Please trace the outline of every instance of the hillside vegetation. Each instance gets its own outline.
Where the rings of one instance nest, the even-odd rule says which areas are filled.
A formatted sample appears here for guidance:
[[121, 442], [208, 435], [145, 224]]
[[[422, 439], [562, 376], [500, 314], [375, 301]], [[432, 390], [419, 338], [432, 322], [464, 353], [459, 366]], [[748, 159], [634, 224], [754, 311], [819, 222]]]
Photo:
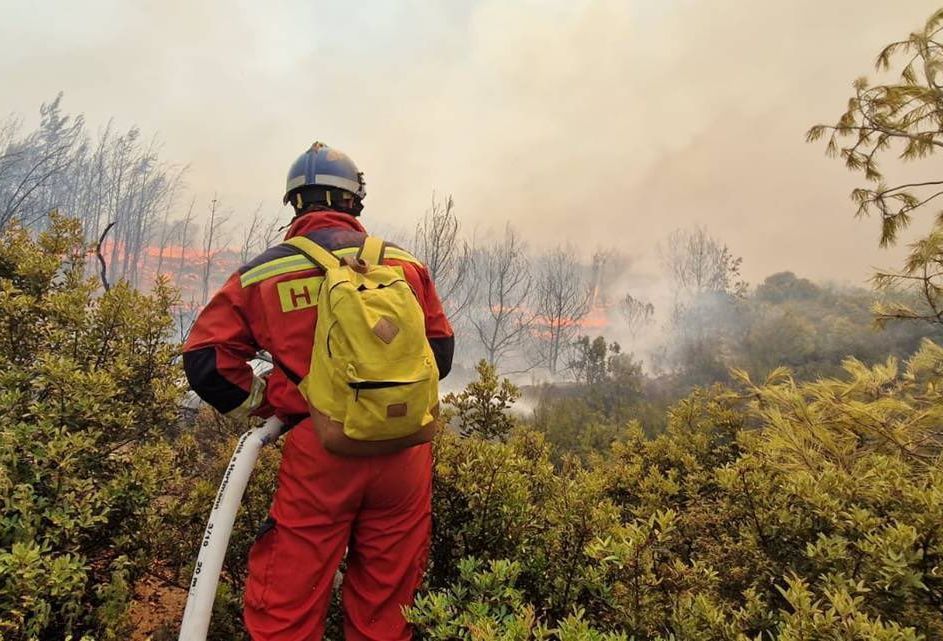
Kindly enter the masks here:
[[[435, 441], [434, 528], [425, 585], [407, 615], [421, 640], [440, 641], [939, 641], [943, 634], [943, 216], [912, 246], [898, 270], [879, 270], [872, 279], [878, 291], [827, 286], [784, 271], [751, 288], [741, 277], [741, 258], [704, 228], [674, 231], [660, 253], [672, 303], [659, 311], [637, 291], [627, 291], [628, 257], [600, 249], [586, 265], [571, 245], [531, 249], [513, 226], [477, 245], [463, 236], [452, 198], [435, 198], [413, 234], [417, 255], [427, 264], [458, 334], [456, 377], [471, 382], [442, 400], [449, 426]], [[41, 108], [39, 129], [28, 133], [15, 118], [0, 124], [0, 641], [173, 641], [208, 511], [238, 434], [250, 426], [185, 404], [178, 338], [237, 252], [227, 251], [229, 210], [214, 196], [206, 225], [196, 223], [193, 200], [182, 219], [176, 205], [185, 172], [165, 163], [135, 128], [121, 134], [109, 125], [93, 137], [82, 118], [65, 115], [57, 98]], [[919, 30], [883, 49], [876, 62], [882, 84], [861, 78], [835, 124], [813, 126], [806, 136], [863, 178], [851, 195], [859, 214], [880, 222], [880, 245], [889, 246], [943, 194], [931, 157], [943, 147], [943, 9]], [[239, 621], [248, 550], [269, 507], [280, 457], [277, 444], [263, 452], [237, 519], [217, 596], [210, 640], [248, 639]], [[280, 222], [257, 209], [243, 240], [238, 263], [277, 241]], [[929, 166], [930, 175], [885, 178], [882, 162], [896, 156], [891, 167]], [[556, 382], [521, 390], [500, 372]], [[163, 275], [170, 272], [190, 291], [186, 306]], [[328, 639], [340, 639], [340, 608], [330, 613]], [[158, 274], [147, 293], [134, 287]]]
[[[760, 382], [735, 372], [732, 383], [699, 389], [667, 411], [664, 431], [646, 438], [638, 422], [600, 410], [597, 419], [608, 435], [586, 445], [577, 457], [562, 443], [551, 443], [539, 424], [507, 415], [519, 392], [483, 362], [475, 385], [447, 399], [456, 431], [443, 434], [436, 444], [435, 531], [425, 589], [409, 616], [425, 639], [737, 639], [929, 640], [943, 638], [943, 465], [939, 452], [943, 435], [943, 349], [928, 340], [909, 359], [870, 366], [848, 359], [839, 377], [799, 382], [784, 368]], [[59, 218], [37, 239], [14, 225], [0, 241], [0, 479], [0, 634], [11, 641], [120, 640], [132, 635], [143, 585], [179, 591], [186, 583], [207, 510], [238, 425], [201, 415], [181, 416], [181, 375], [173, 354], [172, 292], [161, 284], [147, 296], [119, 284], [104, 292], [83, 276], [85, 247], [76, 224]], [[272, 493], [279, 452], [273, 447], [261, 460], [234, 533], [211, 639], [242, 639], [238, 616], [246, 553]], [[154, 638], [175, 639], [176, 612]]]

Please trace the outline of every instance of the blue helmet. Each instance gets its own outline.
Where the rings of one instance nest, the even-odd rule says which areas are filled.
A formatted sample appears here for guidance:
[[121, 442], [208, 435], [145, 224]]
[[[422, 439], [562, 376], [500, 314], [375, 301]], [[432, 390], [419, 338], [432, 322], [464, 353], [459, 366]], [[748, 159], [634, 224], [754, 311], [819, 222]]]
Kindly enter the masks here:
[[283, 202], [287, 205], [293, 192], [301, 187], [312, 186], [341, 189], [361, 200], [366, 196], [363, 174], [347, 155], [320, 142], [315, 142], [311, 147], [298, 157], [289, 169]]

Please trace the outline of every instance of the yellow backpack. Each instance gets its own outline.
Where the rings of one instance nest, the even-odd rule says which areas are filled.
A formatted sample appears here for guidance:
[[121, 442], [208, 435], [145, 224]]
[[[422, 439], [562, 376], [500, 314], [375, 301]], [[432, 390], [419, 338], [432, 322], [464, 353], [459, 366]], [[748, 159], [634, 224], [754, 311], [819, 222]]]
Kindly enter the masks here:
[[[356, 258], [346, 257], [342, 260], [310, 239], [300, 236], [286, 241], [326, 271], [318, 295], [318, 313], [309, 372], [298, 386], [311, 408], [315, 424], [327, 449], [349, 455], [384, 453], [428, 441], [434, 431], [438, 409], [438, 372], [433, 353], [426, 337], [424, 313], [400, 266], [383, 265], [384, 240], [368, 235]], [[393, 446], [384, 448], [379, 442], [358, 450], [355, 441], [387, 441]]]

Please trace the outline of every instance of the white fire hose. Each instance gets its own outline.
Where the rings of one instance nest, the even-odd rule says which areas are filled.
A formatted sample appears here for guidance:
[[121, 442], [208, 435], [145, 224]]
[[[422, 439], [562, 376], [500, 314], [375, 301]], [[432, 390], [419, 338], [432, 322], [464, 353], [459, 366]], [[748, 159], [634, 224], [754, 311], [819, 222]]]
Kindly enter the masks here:
[[237, 512], [250, 477], [262, 447], [276, 440], [280, 436], [283, 425], [277, 418], [272, 417], [261, 426], [244, 433], [238, 443], [227, 467], [213, 504], [194, 568], [178, 641], [205, 641], [206, 639], [220, 574]]

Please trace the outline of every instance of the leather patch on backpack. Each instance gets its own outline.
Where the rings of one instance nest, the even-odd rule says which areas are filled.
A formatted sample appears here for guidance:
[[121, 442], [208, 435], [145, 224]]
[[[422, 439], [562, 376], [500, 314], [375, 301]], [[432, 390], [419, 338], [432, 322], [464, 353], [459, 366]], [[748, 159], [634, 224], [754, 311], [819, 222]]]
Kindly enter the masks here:
[[372, 331], [385, 343], [389, 345], [399, 332], [400, 331], [399, 327], [386, 317], [381, 317], [379, 321], [373, 326]]
[[387, 418], [394, 418], [405, 417], [407, 414], [407, 403], [398, 403], [396, 404], [392, 404], [387, 406]]

